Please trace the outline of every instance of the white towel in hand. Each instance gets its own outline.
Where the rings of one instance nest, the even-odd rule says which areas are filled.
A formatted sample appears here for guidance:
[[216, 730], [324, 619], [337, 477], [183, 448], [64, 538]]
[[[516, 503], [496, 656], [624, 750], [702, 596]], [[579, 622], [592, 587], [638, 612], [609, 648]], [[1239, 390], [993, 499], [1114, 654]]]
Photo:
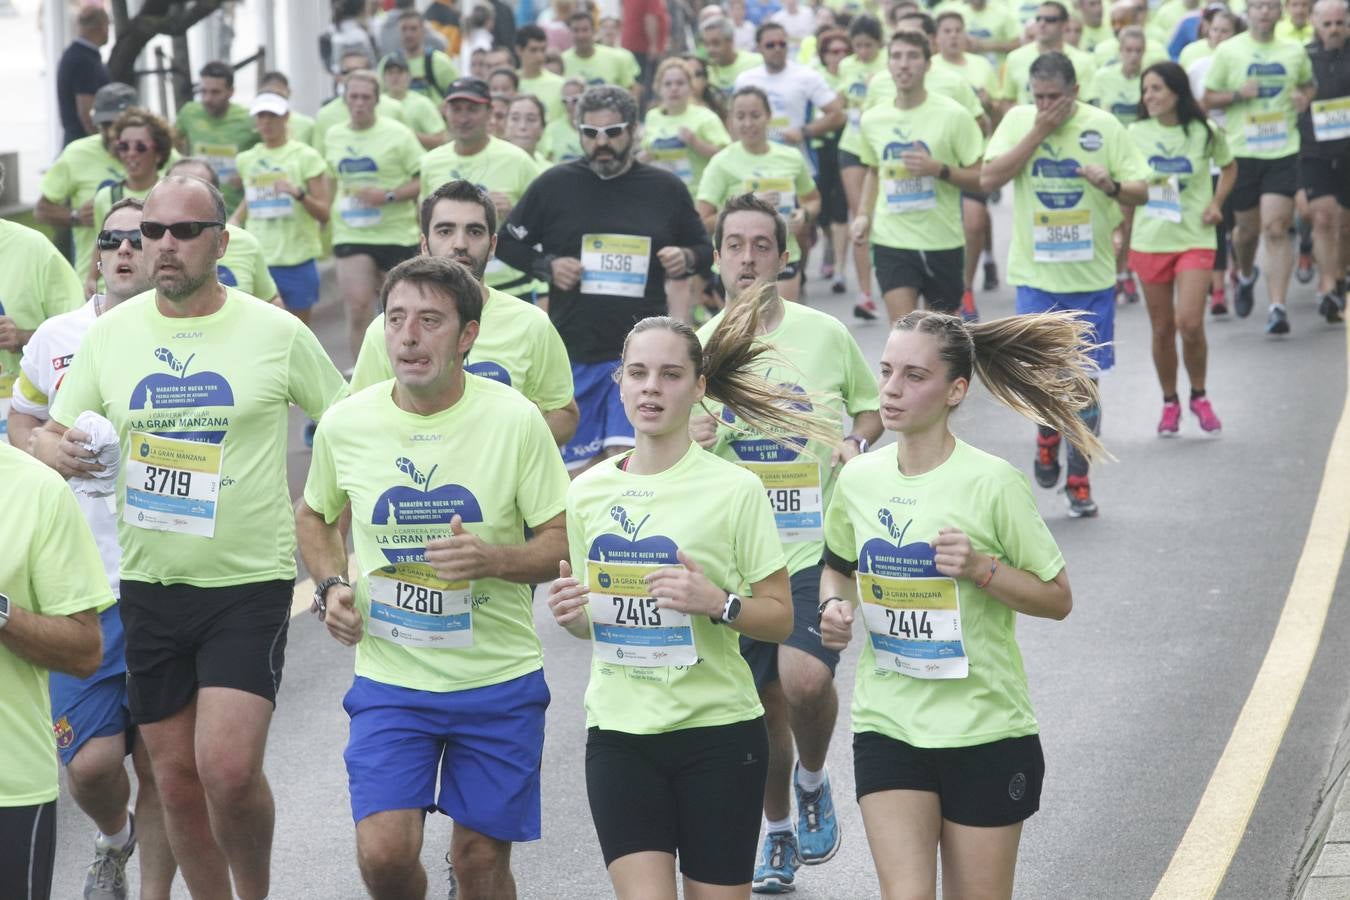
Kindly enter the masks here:
[[72, 428], [89, 434], [89, 439], [83, 446], [97, 457], [97, 461], [105, 467], [103, 471], [82, 477], [72, 478], [69, 483], [74, 491], [96, 497], [109, 496], [114, 493], [120, 460], [120, 442], [118, 434], [109, 420], [93, 412], [84, 411], [77, 418]]

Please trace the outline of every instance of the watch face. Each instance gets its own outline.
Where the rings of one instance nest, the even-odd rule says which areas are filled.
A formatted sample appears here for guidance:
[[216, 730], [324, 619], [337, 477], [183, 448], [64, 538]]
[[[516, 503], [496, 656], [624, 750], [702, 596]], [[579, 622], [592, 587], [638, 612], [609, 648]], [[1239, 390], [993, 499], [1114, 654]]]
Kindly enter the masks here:
[[10, 600], [8, 596], [0, 593], [0, 616], [8, 618], [10, 611]]
[[733, 593], [730, 597], [724, 618], [728, 622], [733, 621], [739, 616], [741, 609], [741, 599]]

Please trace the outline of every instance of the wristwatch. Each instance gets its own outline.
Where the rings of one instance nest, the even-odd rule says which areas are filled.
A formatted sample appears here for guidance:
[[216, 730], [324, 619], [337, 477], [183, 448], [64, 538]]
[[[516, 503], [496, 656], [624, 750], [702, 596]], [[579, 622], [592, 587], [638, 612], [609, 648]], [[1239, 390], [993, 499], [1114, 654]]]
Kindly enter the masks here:
[[8, 624], [10, 614], [10, 600], [7, 595], [0, 593], [0, 631]]
[[951, 173], [951, 169], [949, 165], [944, 163], [941, 167], [938, 176], [939, 180], [948, 181]]
[[855, 442], [859, 448], [859, 453], [867, 453], [870, 447], [870, 442], [865, 438], [857, 434], [850, 434], [843, 440]]
[[386, 204], [392, 204], [397, 200], [395, 191], [390, 190], [385, 193], [385, 200]]
[[818, 608], [817, 622], [818, 626], [823, 617], [823, 614], [830, 603], [834, 601], [845, 602], [843, 598], [837, 595], [833, 595], [826, 598], [819, 603]]
[[78, 226], [80, 223], [80, 214], [79, 209], [73, 208], [70, 210], [69, 221], [71, 226]]
[[742, 601], [740, 597], [733, 593], [728, 592], [727, 598], [725, 602], [723, 610], [719, 618], [713, 619], [714, 624], [731, 624], [739, 617], [742, 607]]
[[350, 584], [345, 577], [339, 575], [326, 578], [317, 585], [314, 592], [311, 610], [322, 621], [326, 614], [326, 594], [333, 586], [340, 584], [350, 588]]

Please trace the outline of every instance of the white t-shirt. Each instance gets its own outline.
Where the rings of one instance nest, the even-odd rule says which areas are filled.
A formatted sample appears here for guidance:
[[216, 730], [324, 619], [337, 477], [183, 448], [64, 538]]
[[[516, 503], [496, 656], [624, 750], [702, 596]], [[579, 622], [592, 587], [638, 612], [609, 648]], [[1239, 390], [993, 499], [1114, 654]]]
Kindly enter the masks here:
[[753, 22], [747, 20], [735, 27], [733, 40], [737, 51], [757, 52], [757, 45], [755, 40], [756, 26]]
[[[20, 363], [21, 379], [14, 392], [12, 406], [14, 410], [44, 420], [50, 419], [50, 406], [85, 334], [96, 319], [99, 306], [105, 300], [102, 294], [96, 294], [81, 308], [44, 320], [25, 346]], [[108, 502], [109, 498], [96, 498], [76, 491], [77, 502], [93, 534], [113, 595], [120, 596], [120, 550], [117, 538], [117, 518], [115, 505]]]
[[784, 8], [770, 15], [768, 20], [781, 25], [787, 30], [790, 42], [795, 47], [799, 45], [802, 40], [814, 33], [816, 22], [816, 11], [810, 7], [799, 5], [796, 13], [790, 13]]
[[782, 71], [772, 75], [763, 64], [747, 70], [737, 76], [734, 87], [738, 89], [747, 86], [759, 87], [768, 95], [772, 109], [768, 132], [768, 139], [781, 142], [781, 133], [790, 128], [802, 128], [808, 121], [808, 108], [822, 108], [836, 99], [838, 95], [827, 83], [821, 73], [813, 68], [789, 61]]

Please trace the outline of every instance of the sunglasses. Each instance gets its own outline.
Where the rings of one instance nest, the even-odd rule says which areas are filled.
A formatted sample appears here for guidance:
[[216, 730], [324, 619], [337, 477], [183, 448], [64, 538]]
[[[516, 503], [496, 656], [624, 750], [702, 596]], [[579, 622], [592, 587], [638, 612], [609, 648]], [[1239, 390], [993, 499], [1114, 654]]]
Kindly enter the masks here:
[[769, 50], [782, 49], [786, 48], [788, 45], [786, 41], [770, 41], [763, 44], [764, 48]]
[[580, 125], [579, 130], [582, 136], [590, 140], [596, 140], [602, 132], [611, 141], [616, 139], [626, 131], [629, 123], [622, 122], [607, 126]]
[[1039, 15], [1034, 18], [1039, 23], [1045, 23], [1052, 24], [1065, 21], [1065, 17], [1061, 16], [1041, 16]]
[[177, 240], [188, 240], [197, 238], [205, 229], [215, 227], [223, 228], [225, 223], [217, 221], [186, 221], [173, 223], [168, 225], [147, 220], [142, 222], [140, 231], [144, 237], [153, 240], [160, 240], [167, 231]]
[[142, 235], [139, 229], [131, 230], [106, 230], [100, 231], [97, 237], [98, 246], [100, 250], [111, 251], [119, 249], [123, 241], [130, 241], [132, 248], [139, 251], [142, 247]]
[[133, 143], [125, 141], [120, 141], [116, 143], [115, 148], [118, 153], [126, 153], [133, 150], [137, 153], [145, 153], [151, 151], [152, 147], [141, 141], [137, 141]]

